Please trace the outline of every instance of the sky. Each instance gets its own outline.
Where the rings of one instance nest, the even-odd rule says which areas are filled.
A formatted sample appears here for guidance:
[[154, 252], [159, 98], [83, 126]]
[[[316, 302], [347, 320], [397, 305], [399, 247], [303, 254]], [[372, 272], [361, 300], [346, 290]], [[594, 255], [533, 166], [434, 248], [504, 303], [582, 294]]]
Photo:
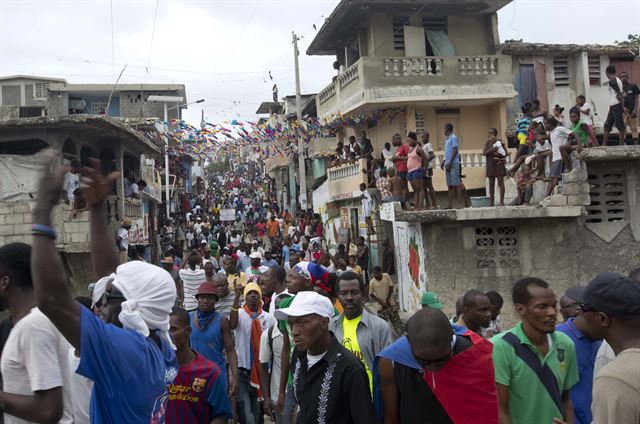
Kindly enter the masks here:
[[[292, 30], [300, 35], [300, 60], [302, 93], [320, 92], [332, 79], [334, 57], [306, 56], [305, 51], [322, 23], [340, 0], [0, 0], [0, 76], [23, 74], [64, 78], [70, 83], [113, 83], [122, 71], [120, 83], [177, 83], [186, 85], [188, 102], [204, 99], [203, 103], [191, 105], [183, 117], [194, 124], [200, 122], [202, 110], [208, 122], [256, 119], [255, 112], [262, 101], [271, 101], [273, 84], [278, 83], [280, 97], [295, 93]], [[528, 42], [564, 43], [595, 43], [606, 44], [625, 39], [629, 33], [640, 33], [640, 0], [516, 0], [498, 12], [500, 40], [521, 39]]]

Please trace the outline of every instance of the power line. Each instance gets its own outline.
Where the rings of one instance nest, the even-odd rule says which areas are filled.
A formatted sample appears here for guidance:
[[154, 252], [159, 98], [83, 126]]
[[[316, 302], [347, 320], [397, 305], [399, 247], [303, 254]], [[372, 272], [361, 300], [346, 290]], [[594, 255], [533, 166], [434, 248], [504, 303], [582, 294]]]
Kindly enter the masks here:
[[110, 0], [110, 11], [111, 33], [111, 42], [112, 64], [112, 73], [114, 77], [115, 75], [115, 51], [114, 32], [114, 28], [113, 7], [113, 0]]
[[222, 68], [223, 72], [225, 70], [229, 62], [233, 56], [242, 39], [243, 38], [247, 28], [252, 20], [260, 0], [256, 0], [254, 4], [253, 8], [244, 26], [240, 35], [236, 40], [236, 42], [233, 48], [227, 58]]
[[152, 30], [150, 43], [147, 61], [146, 68], [147, 74], [149, 68], [151, 57], [154, 39], [157, 17], [158, 10], [159, 0], [156, 0]]

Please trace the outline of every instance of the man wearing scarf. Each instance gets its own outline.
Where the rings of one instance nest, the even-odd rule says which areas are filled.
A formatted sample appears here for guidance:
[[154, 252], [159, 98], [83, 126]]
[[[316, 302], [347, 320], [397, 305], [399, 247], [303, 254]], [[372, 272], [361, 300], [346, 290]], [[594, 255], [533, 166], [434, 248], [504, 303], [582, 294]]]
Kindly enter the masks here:
[[498, 424], [498, 407], [492, 358], [492, 343], [466, 328], [450, 324], [446, 316], [438, 309], [422, 308], [407, 323], [407, 336], [400, 339], [378, 354], [374, 366], [374, 404], [383, 423], [416, 424], [471, 424], [475, 423]]
[[[205, 282], [199, 287], [195, 296], [198, 303], [198, 308], [190, 313], [191, 326], [192, 330], [190, 340], [192, 349], [220, 367], [221, 377], [227, 382], [227, 358], [230, 372], [228, 389], [229, 397], [235, 394], [238, 379], [237, 374], [237, 358], [229, 320], [216, 311], [215, 304], [218, 300], [217, 285], [213, 282]], [[216, 277], [225, 279], [223, 275]]]
[[[235, 293], [235, 298], [230, 317], [230, 328], [235, 331], [236, 343], [236, 350], [238, 358], [238, 393], [237, 397], [239, 420], [241, 424], [255, 424], [261, 422], [263, 414], [260, 409], [258, 401], [262, 400], [262, 394], [260, 390], [259, 369], [259, 358], [260, 340], [262, 333], [275, 324], [275, 320], [271, 314], [263, 311], [262, 306], [262, 292], [257, 283], [248, 283], [244, 288], [238, 284], [234, 287]], [[240, 302], [241, 294], [245, 300], [244, 306], [240, 309]]]

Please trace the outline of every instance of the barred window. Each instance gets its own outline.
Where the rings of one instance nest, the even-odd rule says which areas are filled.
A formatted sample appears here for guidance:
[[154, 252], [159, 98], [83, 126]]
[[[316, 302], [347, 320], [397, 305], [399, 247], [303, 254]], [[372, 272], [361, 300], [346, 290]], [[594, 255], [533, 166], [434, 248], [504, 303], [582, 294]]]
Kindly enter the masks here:
[[519, 244], [517, 227], [513, 226], [499, 226], [495, 227], [486, 226], [475, 228], [475, 253], [477, 260], [477, 269], [511, 268], [519, 266]]

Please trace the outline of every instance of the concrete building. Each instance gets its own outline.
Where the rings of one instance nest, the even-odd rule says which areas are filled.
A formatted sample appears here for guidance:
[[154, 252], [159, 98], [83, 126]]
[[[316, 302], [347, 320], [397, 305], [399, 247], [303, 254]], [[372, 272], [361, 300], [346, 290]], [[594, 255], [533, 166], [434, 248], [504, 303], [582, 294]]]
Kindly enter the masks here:
[[556, 104], [566, 108], [564, 113], [567, 120], [569, 109], [575, 104], [576, 96], [583, 95], [594, 107], [594, 126], [600, 134], [609, 109], [608, 104], [605, 69], [610, 65], [615, 65], [618, 74], [624, 71], [629, 73], [630, 81], [640, 83], [640, 63], [637, 59], [638, 53], [624, 46], [606, 45], [544, 44], [508, 41], [499, 46], [502, 54], [511, 56], [513, 83], [519, 95], [507, 102], [507, 113], [510, 120], [511, 128], [515, 127], [516, 120], [521, 116], [520, 109], [524, 103], [536, 99], [540, 100], [541, 108], [550, 112]]
[[182, 102], [168, 105], [168, 119], [179, 119], [187, 101], [185, 86], [180, 84], [70, 84], [65, 79], [20, 75], [0, 77], [0, 119], [13, 119], [21, 117], [48, 116], [62, 116], [70, 114], [89, 114], [128, 118], [155, 118], [164, 119], [164, 103], [148, 101], [149, 96], [154, 95], [182, 97]]
[[398, 204], [385, 204], [381, 210], [382, 219], [392, 223], [401, 311], [408, 315], [420, 308], [420, 295], [427, 289], [436, 291], [445, 304], [445, 312], [454, 313], [456, 299], [470, 289], [497, 290], [505, 296], [505, 306], [502, 310], [507, 323], [515, 323], [515, 318], [509, 295], [512, 283], [525, 276], [536, 276], [548, 280], [559, 297], [569, 287], [585, 284], [599, 272], [612, 271], [626, 273], [640, 265], [640, 145], [585, 149], [580, 158], [579, 167], [564, 175], [562, 187], [554, 195], [542, 202], [543, 207], [472, 208], [466, 209], [414, 212], [401, 211]]
[[[63, 117], [39, 117], [0, 121], [0, 245], [15, 241], [30, 242], [32, 217], [42, 164], [37, 152], [44, 148], [51, 147], [61, 152], [60, 158], [78, 158], [86, 161], [90, 157], [101, 158], [104, 173], [115, 171], [124, 174], [126, 170], [131, 170], [147, 183], [147, 189], [136, 198], [124, 197], [124, 179], [119, 179], [107, 203], [107, 216], [114, 233], [123, 218], [129, 218], [134, 222], [129, 234], [130, 245], [144, 245], [148, 247], [149, 259], [156, 260], [158, 252], [154, 242], [157, 238], [157, 205], [160, 200], [160, 189], [153, 156], [161, 152], [160, 148], [131, 127], [108, 116], [68, 115]], [[59, 231], [58, 246], [74, 283], [85, 284], [95, 280], [90, 263], [89, 236], [89, 211], [75, 208], [62, 202], [54, 214], [54, 224]]]

